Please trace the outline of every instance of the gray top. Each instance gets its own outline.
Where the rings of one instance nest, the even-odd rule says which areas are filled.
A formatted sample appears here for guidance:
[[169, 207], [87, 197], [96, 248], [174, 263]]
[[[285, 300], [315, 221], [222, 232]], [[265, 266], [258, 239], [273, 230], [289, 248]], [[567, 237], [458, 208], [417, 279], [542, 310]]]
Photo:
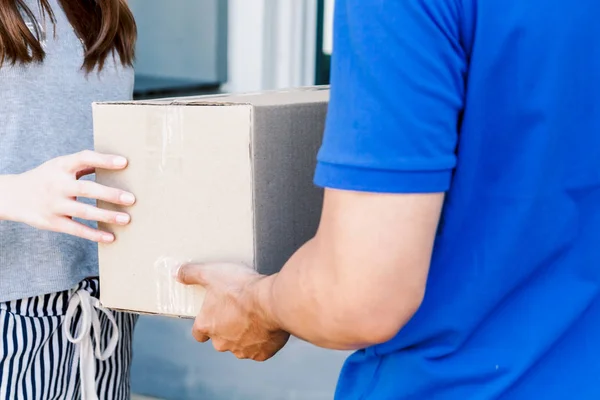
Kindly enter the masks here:
[[[55, 36], [50, 21], [46, 17], [44, 45], [47, 59], [41, 64], [23, 66], [6, 64], [0, 67], [0, 90], [2, 101], [0, 112], [0, 174], [17, 174], [34, 168], [55, 157], [93, 148], [92, 113], [91, 104], [95, 101], [131, 100], [134, 78], [132, 69], [122, 67], [110, 57], [101, 73], [93, 72], [88, 75], [81, 69], [83, 58], [83, 46], [56, 0], [49, 0], [57, 20]], [[93, 243], [63, 234], [38, 230], [22, 224], [0, 220], [0, 302], [30, 297], [69, 289], [87, 277], [98, 275], [97, 246]], [[40, 14], [38, 0], [26, 0], [36, 16]], [[44, 20], [40, 15], [39, 21], [44, 28]], [[11, 193], [0, 193], [4, 197]]]

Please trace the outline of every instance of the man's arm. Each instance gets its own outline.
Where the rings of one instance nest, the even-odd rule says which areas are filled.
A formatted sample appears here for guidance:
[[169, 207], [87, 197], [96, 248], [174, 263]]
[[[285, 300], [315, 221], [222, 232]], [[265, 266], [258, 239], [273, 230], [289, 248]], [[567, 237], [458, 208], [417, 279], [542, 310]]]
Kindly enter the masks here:
[[444, 194], [380, 194], [327, 190], [321, 223], [317, 235], [297, 252], [287, 263], [279, 274], [263, 279], [257, 284], [258, 304], [270, 323], [318, 346], [336, 349], [357, 349], [384, 342], [392, 338], [416, 312], [423, 298], [432, 249]]
[[261, 282], [260, 304], [280, 327], [321, 346], [336, 348], [357, 348], [386, 341], [395, 335], [418, 309], [423, 298], [433, 244], [445, 192], [449, 189], [456, 156], [457, 132], [465, 88], [466, 59], [461, 43], [461, 2], [457, 0], [380, 0], [367, 2], [358, 0], [338, 0], [336, 4], [330, 104], [324, 141], [319, 153], [315, 182], [327, 190], [320, 228], [315, 237], [288, 261], [280, 274]]

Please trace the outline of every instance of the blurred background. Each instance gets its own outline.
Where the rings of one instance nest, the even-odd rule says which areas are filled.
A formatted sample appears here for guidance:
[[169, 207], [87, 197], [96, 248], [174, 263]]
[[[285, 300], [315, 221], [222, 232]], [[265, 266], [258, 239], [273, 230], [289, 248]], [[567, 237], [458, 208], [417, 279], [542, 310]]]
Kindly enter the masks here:
[[169, 2], [161, 0], [129, 0], [137, 21], [139, 33], [136, 69], [136, 97], [169, 96], [174, 93], [196, 94], [220, 92], [242, 92], [329, 83], [329, 60], [332, 48], [331, 31], [334, 0], [174, 0]]
[[[329, 83], [329, 61], [332, 50], [331, 31], [334, 0], [129, 0], [138, 24], [139, 38], [137, 52], [135, 97], [139, 99], [232, 92], [244, 92]], [[294, 339], [274, 359], [262, 364], [237, 360], [232, 355], [216, 353], [210, 344], [198, 345], [191, 337], [192, 321], [143, 316], [136, 330], [132, 375], [133, 391], [138, 395], [168, 400], [332, 400], [337, 377], [347, 353], [323, 350]]]

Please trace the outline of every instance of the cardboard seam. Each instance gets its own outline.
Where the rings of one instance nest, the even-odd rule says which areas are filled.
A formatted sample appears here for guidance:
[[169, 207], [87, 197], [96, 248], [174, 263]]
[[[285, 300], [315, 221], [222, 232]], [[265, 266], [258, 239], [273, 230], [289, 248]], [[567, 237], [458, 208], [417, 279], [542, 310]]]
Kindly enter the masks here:
[[109, 307], [105, 306], [101, 301], [100, 304], [101, 306], [110, 310], [113, 311], [125, 313], [141, 315], [156, 316], [162, 316], [166, 317], [186, 320], [190, 320], [196, 318], [191, 316], [186, 316], [157, 312], [134, 311], [129, 309], [125, 309]]
[[196, 107], [203, 106], [209, 107], [240, 106], [251, 106], [251, 103], [244, 103], [222, 102], [206, 102], [202, 101], [194, 102], [178, 102], [176, 101], [160, 103], [158, 102], [150, 102], [136, 101], [134, 102], [96, 102], [91, 104], [94, 106], [142, 106], [146, 107], [151, 106], [157, 106], [161, 107], [170, 106], [192, 106]]
[[[257, 221], [257, 214], [255, 210], [256, 204], [256, 182], [254, 162], [253, 145], [255, 130], [255, 120], [254, 115], [256, 107], [252, 106], [249, 111], [249, 124], [250, 128], [249, 139], [249, 160], [251, 176], [251, 204], [253, 231], [255, 233], [258, 226]], [[257, 264], [258, 258], [258, 244], [256, 235], [253, 235], [253, 267], [257, 272], [259, 268]]]

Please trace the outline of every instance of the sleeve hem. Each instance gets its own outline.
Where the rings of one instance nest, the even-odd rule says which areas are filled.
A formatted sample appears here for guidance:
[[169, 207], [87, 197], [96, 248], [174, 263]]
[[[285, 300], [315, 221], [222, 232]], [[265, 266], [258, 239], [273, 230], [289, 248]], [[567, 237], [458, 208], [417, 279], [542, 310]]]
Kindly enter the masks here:
[[404, 171], [361, 168], [318, 162], [313, 182], [318, 186], [325, 188], [366, 192], [383, 193], [440, 193], [449, 190], [452, 177], [452, 170], [426, 171]]

